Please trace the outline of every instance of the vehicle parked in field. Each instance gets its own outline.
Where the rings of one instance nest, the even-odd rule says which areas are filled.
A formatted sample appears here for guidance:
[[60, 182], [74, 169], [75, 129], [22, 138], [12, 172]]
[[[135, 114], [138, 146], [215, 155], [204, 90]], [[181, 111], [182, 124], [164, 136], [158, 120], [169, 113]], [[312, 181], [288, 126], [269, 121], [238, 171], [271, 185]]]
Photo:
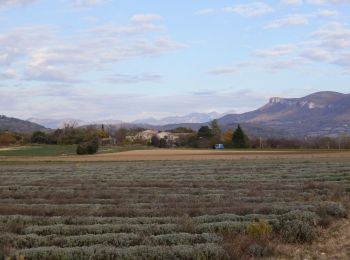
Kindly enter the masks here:
[[219, 150], [225, 149], [224, 145], [222, 144], [215, 144], [214, 147], [214, 149]]

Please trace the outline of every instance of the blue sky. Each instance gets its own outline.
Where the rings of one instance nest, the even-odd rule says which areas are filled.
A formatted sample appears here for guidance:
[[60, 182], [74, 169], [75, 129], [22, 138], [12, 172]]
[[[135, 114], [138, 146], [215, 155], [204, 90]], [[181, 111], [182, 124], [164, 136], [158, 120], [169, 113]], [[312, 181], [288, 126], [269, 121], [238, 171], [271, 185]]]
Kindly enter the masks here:
[[160, 0], [70, 0], [0, 0], [0, 114], [22, 118], [36, 117], [43, 118], [76, 118], [84, 120], [111, 119], [131, 120], [147, 117], [159, 117], [197, 112], [249, 111], [263, 105], [270, 96], [297, 97], [317, 91], [329, 90], [349, 93], [350, 76], [350, 0], [297, 0], [263, 1], [189, 0], [166, 1]]

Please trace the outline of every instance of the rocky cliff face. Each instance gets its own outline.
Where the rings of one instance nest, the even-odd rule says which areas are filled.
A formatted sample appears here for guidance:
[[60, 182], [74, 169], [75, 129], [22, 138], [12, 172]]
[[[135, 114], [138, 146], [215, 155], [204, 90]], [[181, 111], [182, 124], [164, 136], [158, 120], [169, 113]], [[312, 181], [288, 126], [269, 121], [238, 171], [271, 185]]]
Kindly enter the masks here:
[[333, 136], [337, 135], [341, 132], [350, 133], [350, 94], [343, 94], [335, 92], [318, 92], [302, 98], [288, 98], [272, 97], [266, 105], [254, 111], [237, 115], [228, 115], [218, 120], [220, 124], [226, 125], [235, 122], [248, 122], [271, 127], [278, 130], [282, 130], [286, 132], [291, 136], [324, 135], [328, 135]]

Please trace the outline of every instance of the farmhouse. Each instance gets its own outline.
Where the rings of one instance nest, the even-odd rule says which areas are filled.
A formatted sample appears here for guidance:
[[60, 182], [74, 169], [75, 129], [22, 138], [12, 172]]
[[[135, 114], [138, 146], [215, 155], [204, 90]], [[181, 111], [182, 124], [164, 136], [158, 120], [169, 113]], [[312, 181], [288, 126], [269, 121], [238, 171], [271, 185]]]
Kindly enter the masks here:
[[145, 142], [150, 143], [152, 139], [152, 137], [156, 136], [159, 139], [163, 139], [167, 140], [168, 143], [175, 143], [183, 136], [189, 134], [177, 133], [173, 133], [164, 131], [146, 130], [141, 132], [140, 132], [133, 136], [127, 136], [126, 139], [133, 142], [137, 141], [141, 141]]
[[107, 138], [102, 138], [100, 141], [102, 146], [103, 145], [115, 145], [117, 144], [116, 139], [110, 136]]

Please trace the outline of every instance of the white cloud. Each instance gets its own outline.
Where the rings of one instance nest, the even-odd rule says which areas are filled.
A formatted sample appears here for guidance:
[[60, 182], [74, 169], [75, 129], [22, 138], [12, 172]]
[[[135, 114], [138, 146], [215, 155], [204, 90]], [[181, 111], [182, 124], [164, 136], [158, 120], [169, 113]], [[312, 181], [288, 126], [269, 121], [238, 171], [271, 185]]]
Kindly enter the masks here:
[[310, 64], [311, 63], [307, 60], [301, 57], [295, 57], [295, 58], [280, 60], [274, 60], [266, 62], [261, 64], [261, 68], [273, 71], [284, 70], [288, 69], [286, 70], [294, 69], [298, 68], [304, 65]]
[[339, 23], [335, 22], [326, 25], [322, 27], [313, 33], [313, 36], [316, 38], [319, 43], [319, 45], [329, 49], [337, 50], [342, 49], [349, 48], [350, 46], [350, 29]]
[[142, 34], [154, 32], [160, 32], [164, 30], [163, 26], [147, 23], [145, 24], [136, 24], [131, 25], [123, 26], [112, 24], [107, 24], [90, 28], [87, 32], [89, 33], [93, 33], [99, 36], [107, 36], [114, 37], [118, 35], [122, 35], [126, 36], [131, 35]]
[[78, 81], [74, 75], [61, 68], [59, 68], [55, 66], [45, 65], [47, 66], [40, 65], [36, 66], [32, 66], [28, 65], [26, 68], [22, 77], [22, 80], [33, 81], [46, 81], [71, 83], [78, 82]]
[[80, 76], [88, 71], [100, 71], [109, 66], [122, 61], [142, 57], [154, 57], [186, 47], [164, 36], [164, 28], [151, 24], [131, 24], [123, 26], [108, 25], [91, 28], [90, 29], [71, 36], [62, 36], [59, 32], [59, 28], [44, 26], [36, 26], [12, 29], [7, 32], [0, 33], [0, 67], [11, 68], [9, 67], [17, 68], [17, 72], [23, 80], [50, 81], [73, 82], [78, 82]]
[[226, 67], [216, 68], [209, 71], [208, 73], [214, 75], [223, 75], [234, 74], [238, 72], [238, 71], [237, 67], [233, 67], [235, 66], [231, 67]]
[[301, 14], [295, 14], [287, 16], [283, 18], [274, 20], [264, 26], [264, 29], [270, 29], [279, 28], [298, 25], [308, 25], [311, 19], [328, 18], [333, 18], [339, 15], [339, 12], [335, 10], [323, 9], [311, 13]]
[[299, 5], [303, 4], [303, 0], [281, 0], [281, 3], [285, 5]]
[[107, 3], [110, 0], [71, 0], [69, 1], [72, 6], [76, 8], [84, 8], [91, 7]]
[[[111, 0], [70, 0], [66, 2], [74, 8], [84, 8], [91, 7], [99, 5], [104, 4], [110, 1]], [[0, 0], [0, 9], [3, 8], [7, 8], [19, 6], [24, 6], [36, 3], [37, 2], [39, 2], [39, 0]]]
[[306, 0], [307, 3], [312, 4], [320, 5], [329, 4], [350, 4], [350, 0]]
[[212, 8], [203, 8], [205, 9], [200, 9], [195, 12], [195, 14], [200, 15], [208, 14], [210, 13], [214, 13], [216, 10]]
[[94, 23], [98, 21], [97, 17], [91, 16], [85, 16], [87, 17], [82, 17], [81, 19], [82, 21]]
[[235, 5], [233, 6], [229, 6], [218, 9], [208, 8], [200, 9], [195, 12], [195, 14], [199, 15], [203, 15], [216, 12], [221, 13], [221, 12], [226, 13], [234, 13], [238, 14], [242, 16], [249, 17], [261, 16], [275, 11], [274, 10], [270, 5], [262, 2], [254, 2], [252, 3]]
[[244, 68], [256, 68], [271, 72], [275, 72], [281, 70], [290, 70], [300, 68], [306, 65], [317, 64], [321, 63], [331, 65], [336, 65], [342, 69], [344, 73], [349, 73], [350, 69], [350, 29], [344, 25], [336, 22], [331, 22], [321, 27], [312, 33], [311, 34], [312, 40], [305, 41], [289, 44], [279, 45], [266, 49], [253, 50], [252, 55], [263, 59], [243, 61], [234, 65], [226, 67], [216, 68], [208, 72], [213, 75], [221, 75], [237, 73]]
[[15, 79], [17, 78], [17, 74], [15, 70], [11, 69], [8, 69], [2, 72], [0, 72], [0, 79], [2, 80]]
[[39, 0], [0, 0], [0, 9], [3, 8], [7, 8], [17, 6], [23, 6], [31, 4], [36, 2]]
[[321, 5], [344, 4], [350, 4], [350, 0], [281, 0], [281, 3], [287, 5], [300, 5], [305, 3], [310, 4], [317, 5]]
[[162, 18], [160, 15], [156, 14], [138, 14], [131, 17], [131, 21], [137, 23], [146, 23], [153, 22], [159, 20], [163, 19]]
[[222, 9], [225, 12], [229, 12], [236, 13], [240, 15], [249, 17], [256, 16], [260, 16], [269, 13], [273, 12], [274, 10], [272, 7], [265, 3], [261, 2], [254, 2], [252, 3], [236, 5], [231, 7], [226, 7]]
[[314, 62], [327, 62], [332, 60], [332, 54], [328, 51], [321, 48], [317, 48], [317, 47], [315, 48], [308, 48], [303, 50], [300, 55], [305, 58], [310, 60]]
[[334, 61], [334, 64], [338, 65], [344, 68], [345, 72], [350, 72], [350, 52], [346, 53], [341, 53], [338, 58]]
[[145, 73], [137, 75], [124, 74], [120, 74], [119, 73], [111, 75], [110, 75], [108, 80], [110, 83], [117, 84], [134, 84], [146, 82], [158, 83], [161, 81], [162, 77], [161, 75], [153, 73]]
[[294, 51], [296, 47], [295, 45], [291, 44], [286, 44], [284, 45], [279, 45], [269, 49], [259, 50], [254, 51], [253, 54], [254, 56], [267, 58], [270, 57], [277, 57], [287, 55]]
[[333, 17], [339, 15], [338, 11], [334, 10], [320, 10], [314, 15], [317, 17], [322, 17], [320, 18], [324, 17], [322, 18]]
[[275, 59], [269, 59], [261, 61], [244, 61], [236, 64], [232, 66], [219, 68], [214, 68], [207, 73], [217, 76], [226, 75], [237, 73], [244, 68], [250, 68], [248, 67], [260, 69], [269, 72], [275, 72], [285, 70], [289, 70], [298, 68], [311, 63], [310, 61], [302, 57], [291, 57], [293, 58]]
[[264, 29], [272, 29], [285, 27], [289, 26], [302, 25], [307, 25], [309, 22], [308, 18], [304, 16], [298, 15], [292, 15], [294, 16], [289, 16], [284, 18], [278, 19], [271, 22], [264, 26]]

